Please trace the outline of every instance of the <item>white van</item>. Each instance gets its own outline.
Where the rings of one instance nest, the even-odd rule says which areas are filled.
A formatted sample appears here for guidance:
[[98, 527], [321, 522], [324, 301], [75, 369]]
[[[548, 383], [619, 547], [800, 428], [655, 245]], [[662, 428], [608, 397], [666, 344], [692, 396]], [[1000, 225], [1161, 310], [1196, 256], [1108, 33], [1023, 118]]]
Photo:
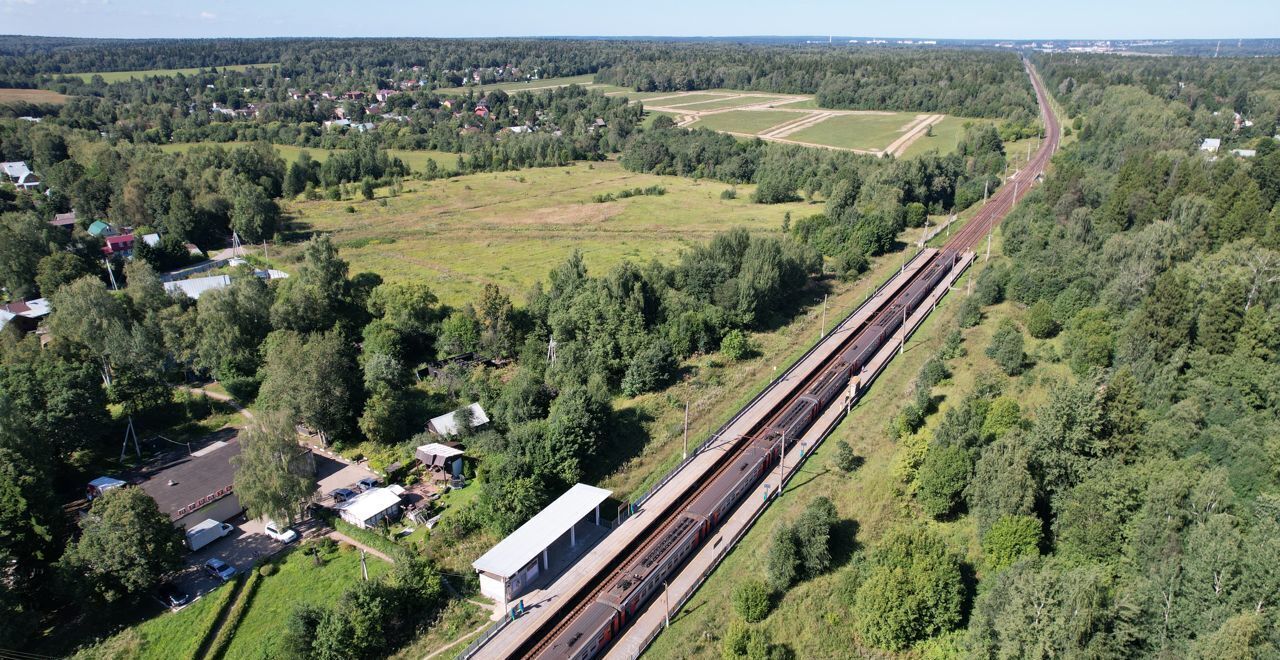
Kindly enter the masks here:
[[188, 545], [192, 551], [197, 551], [215, 541], [229, 534], [235, 528], [231, 525], [211, 519], [207, 519], [187, 530], [186, 537]]

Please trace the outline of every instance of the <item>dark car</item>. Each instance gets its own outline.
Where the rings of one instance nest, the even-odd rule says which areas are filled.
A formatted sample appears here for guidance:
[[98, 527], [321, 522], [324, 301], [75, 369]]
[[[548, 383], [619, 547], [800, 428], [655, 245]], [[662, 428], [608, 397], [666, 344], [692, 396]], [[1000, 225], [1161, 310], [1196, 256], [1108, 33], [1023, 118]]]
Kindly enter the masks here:
[[183, 591], [171, 583], [167, 583], [160, 586], [157, 593], [159, 600], [167, 607], [173, 609], [177, 609], [190, 602], [191, 598], [189, 594]]
[[355, 486], [358, 491], [363, 492], [378, 486], [380, 482], [376, 477], [367, 477], [358, 481]]
[[339, 488], [330, 492], [329, 495], [335, 502], [345, 502], [355, 497], [356, 493], [350, 489], [346, 488]]
[[225, 583], [237, 574], [235, 567], [228, 564], [217, 557], [208, 559], [203, 566], [205, 572]]

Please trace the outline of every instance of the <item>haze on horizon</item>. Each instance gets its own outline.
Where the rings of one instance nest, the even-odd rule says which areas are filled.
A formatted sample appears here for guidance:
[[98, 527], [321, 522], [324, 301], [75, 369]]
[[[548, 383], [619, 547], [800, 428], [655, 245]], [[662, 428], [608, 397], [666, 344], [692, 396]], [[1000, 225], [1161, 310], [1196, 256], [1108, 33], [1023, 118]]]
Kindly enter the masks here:
[[1210, 4], [1183, 0], [1121, 2], [1093, 0], [1020, 6], [1006, 0], [973, 0], [959, 3], [942, 0], [919, 0], [905, 9], [900, 3], [824, 0], [795, 3], [713, 0], [692, 3], [673, 0], [654, 0], [641, 6], [571, 0], [551, 0], [535, 5], [505, 0], [478, 5], [463, 3], [424, 3], [420, 5], [377, 0], [356, 4], [325, 1], [273, 0], [269, 3], [249, 0], [0, 0], [0, 33], [47, 36], [137, 38], [328, 36], [372, 37], [635, 36], [799, 36], [823, 34], [948, 39], [1220, 39], [1280, 37], [1280, 4], [1271, 0], [1224, 0]]

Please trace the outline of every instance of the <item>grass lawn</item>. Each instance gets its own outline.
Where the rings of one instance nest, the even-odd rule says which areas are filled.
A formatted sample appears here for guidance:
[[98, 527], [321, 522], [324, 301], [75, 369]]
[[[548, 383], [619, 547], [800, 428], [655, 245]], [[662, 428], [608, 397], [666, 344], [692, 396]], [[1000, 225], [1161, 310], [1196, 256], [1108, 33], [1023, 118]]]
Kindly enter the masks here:
[[392, 660], [419, 660], [439, 650], [452, 643], [457, 642], [456, 646], [450, 647], [453, 653], [443, 653], [437, 657], [446, 658], [453, 657], [490, 624], [489, 616], [490, 611], [465, 600], [454, 600], [441, 612], [437, 620], [421, 635], [392, 656]]
[[108, 83], [119, 82], [133, 78], [157, 77], [162, 76], [171, 76], [177, 74], [190, 75], [213, 68], [223, 71], [243, 71], [250, 68], [262, 68], [275, 66], [279, 63], [261, 63], [257, 64], [233, 65], [214, 67], [165, 69], [105, 72], [72, 73], [63, 75], [78, 76], [86, 82], [91, 82], [94, 75], [99, 75]]
[[[267, 658], [280, 657], [276, 646], [283, 623], [298, 604], [307, 603], [324, 606], [333, 605], [345, 590], [361, 579], [360, 552], [348, 546], [325, 556], [322, 566], [315, 566], [313, 559], [295, 549], [286, 553], [279, 562], [279, 573], [264, 578], [248, 607], [225, 654], [225, 658]], [[366, 563], [372, 580], [389, 570], [391, 565], [369, 554]]]
[[[485, 283], [494, 283], [515, 299], [522, 300], [529, 287], [576, 250], [582, 251], [592, 272], [601, 273], [624, 260], [640, 263], [656, 258], [670, 263], [687, 247], [735, 226], [764, 232], [777, 232], [787, 210], [796, 215], [810, 212], [806, 203], [760, 206], [748, 201], [754, 186], [740, 186], [737, 200], [720, 200], [725, 184], [675, 177], [631, 173], [612, 161], [564, 167], [469, 175], [430, 182], [408, 182], [400, 196], [369, 201], [303, 201], [287, 204], [296, 240], [313, 231], [330, 232], [353, 272], [378, 272], [385, 280], [427, 282], [444, 302], [456, 305], [474, 301]], [[634, 197], [607, 203], [592, 203], [595, 195], [654, 185], [664, 186], [666, 195]], [[276, 266], [288, 270], [300, 249], [295, 245], [271, 254]]]
[[965, 124], [981, 122], [990, 122], [990, 120], [977, 119], [947, 116], [940, 122], [933, 126], [933, 136], [921, 135], [906, 149], [901, 158], [907, 158], [919, 155], [934, 150], [942, 154], [946, 154], [955, 150], [963, 136]]
[[[455, 168], [458, 154], [440, 151], [420, 150], [388, 149], [388, 155], [401, 159], [410, 169], [416, 172], [423, 171], [428, 160], [434, 160], [441, 169], [450, 170]], [[313, 159], [322, 162], [327, 159], [331, 151], [343, 151], [273, 144], [272, 146], [286, 163], [294, 162], [302, 151], [307, 151]], [[167, 152], [183, 153], [197, 146], [220, 146], [227, 150], [243, 143], [196, 142], [198, 143], [175, 143], [160, 145], [161, 149]]]
[[669, 98], [663, 98], [659, 97], [659, 100], [652, 101], [652, 105], [662, 107], [666, 107], [680, 109], [686, 106], [713, 101], [724, 101], [729, 92], [717, 93], [702, 93], [695, 92], [691, 93], [672, 93], [665, 96]]
[[548, 78], [523, 82], [508, 82], [485, 85], [467, 85], [459, 87], [441, 88], [433, 91], [440, 94], [451, 94], [464, 95], [472, 91], [481, 94], [497, 90], [513, 93], [523, 90], [532, 90], [567, 86], [572, 84], [583, 85], [593, 85], [594, 74], [582, 74], [584, 75]]
[[56, 104], [65, 103], [69, 97], [65, 95], [48, 90], [34, 89], [0, 88], [0, 104], [11, 103]]
[[710, 110], [760, 104], [763, 103], [784, 101], [782, 97], [767, 95], [761, 95], [753, 94], [734, 98], [727, 98], [684, 105], [680, 106], [681, 109], [704, 110]]
[[841, 115], [833, 116], [812, 126], [788, 135], [786, 139], [815, 144], [864, 150], [883, 149], [904, 133], [903, 129], [917, 117], [917, 113], [891, 113], [887, 114], [873, 114]]
[[95, 660], [132, 658], [166, 660], [173, 658], [192, 658], [227, 600], [234, 590], [232, 585], [223, 585], [202, 597], [178, 612], [166, 612], [118, 634], [94, 646], [83, 649], [75, 657]]
[[713, 130], [754, 135], [785, 122], [802, 118], [805, 114], [772, 110], [763, 110], [759, 111], [732, 111], [705, 116], [690, 126], [692, 128], [704, 127]]

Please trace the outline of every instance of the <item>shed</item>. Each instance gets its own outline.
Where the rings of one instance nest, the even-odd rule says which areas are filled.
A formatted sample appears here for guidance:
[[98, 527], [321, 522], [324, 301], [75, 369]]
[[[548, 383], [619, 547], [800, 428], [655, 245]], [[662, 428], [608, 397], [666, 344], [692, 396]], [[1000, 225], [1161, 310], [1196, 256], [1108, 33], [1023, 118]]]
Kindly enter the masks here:
[[[554, 563], [561, 564], [576, 557], [579, 552], [578, 531], [587, 531], [586, 525], [600, 524], [600, 505], [612, 495], [612, 491], [580, 483], [575, 485], [510, 535], [497, 544], [472, 564], [479, 575], [481, 593], [504, 605], [519, 596]], [[554, 549], [563, 556], [552, 559], [549, 551]], [[568, 548], [564, 547], [563, 538], [569, 536]]]
[[361, 493], [339, 506], [338, 511], [342, 519], [361, 528], [368, 528], [374, 526], [384, 519], [393, 518], [399, 514], [401, 503], [401, 497], [390, 488], [372, 488]]
[[1219, 149], [1221, 145], [1221, 139], [1213, 138], [1205, 138], [1200, 146], [1200, 150], [1212, 153], [1216, 153]]
[[111, 477], [102, 476], [96, 478], [89, 482], [86, 491], [86, 499], [92, 500], [112, 489], [127, 485], [125, 481]]
[[74, 211], [73, 212], [56, 214], [53, 219], [49, 221], [49, 225], [67, 229], [73, 229], [76, 222], [76, 215]]
[[[458, 431], [457, 410], [450, 413], [433, 418], [428, 423], [427, 430], [443, 437], [456, 435]], [[479, 403], [473, 403], [466, 407], [471, 413], [471, 428], [477, 428], [490, 422], [489, 418]]]
[[428, 470], [433, 478], [441, 478], [446, 479], [460, 477], [462, 473], [463, 462], [461, 458], [464, 454], [463, 450], [453, 446], [440, 443], [431, 443], [416, 447], [415, 456]]
[[109, 223], [101, 220], [96, 220], [88, 226], [88, 231], [91, 235], [98, 236], [113, 236], [116, 232]]
[[230, 286], [231, 278], [227, 275], [216, 275], [169, 282], [164, 283], [165, 291], [172, 295], [181, 294], [196, 300], [205, 292]]

